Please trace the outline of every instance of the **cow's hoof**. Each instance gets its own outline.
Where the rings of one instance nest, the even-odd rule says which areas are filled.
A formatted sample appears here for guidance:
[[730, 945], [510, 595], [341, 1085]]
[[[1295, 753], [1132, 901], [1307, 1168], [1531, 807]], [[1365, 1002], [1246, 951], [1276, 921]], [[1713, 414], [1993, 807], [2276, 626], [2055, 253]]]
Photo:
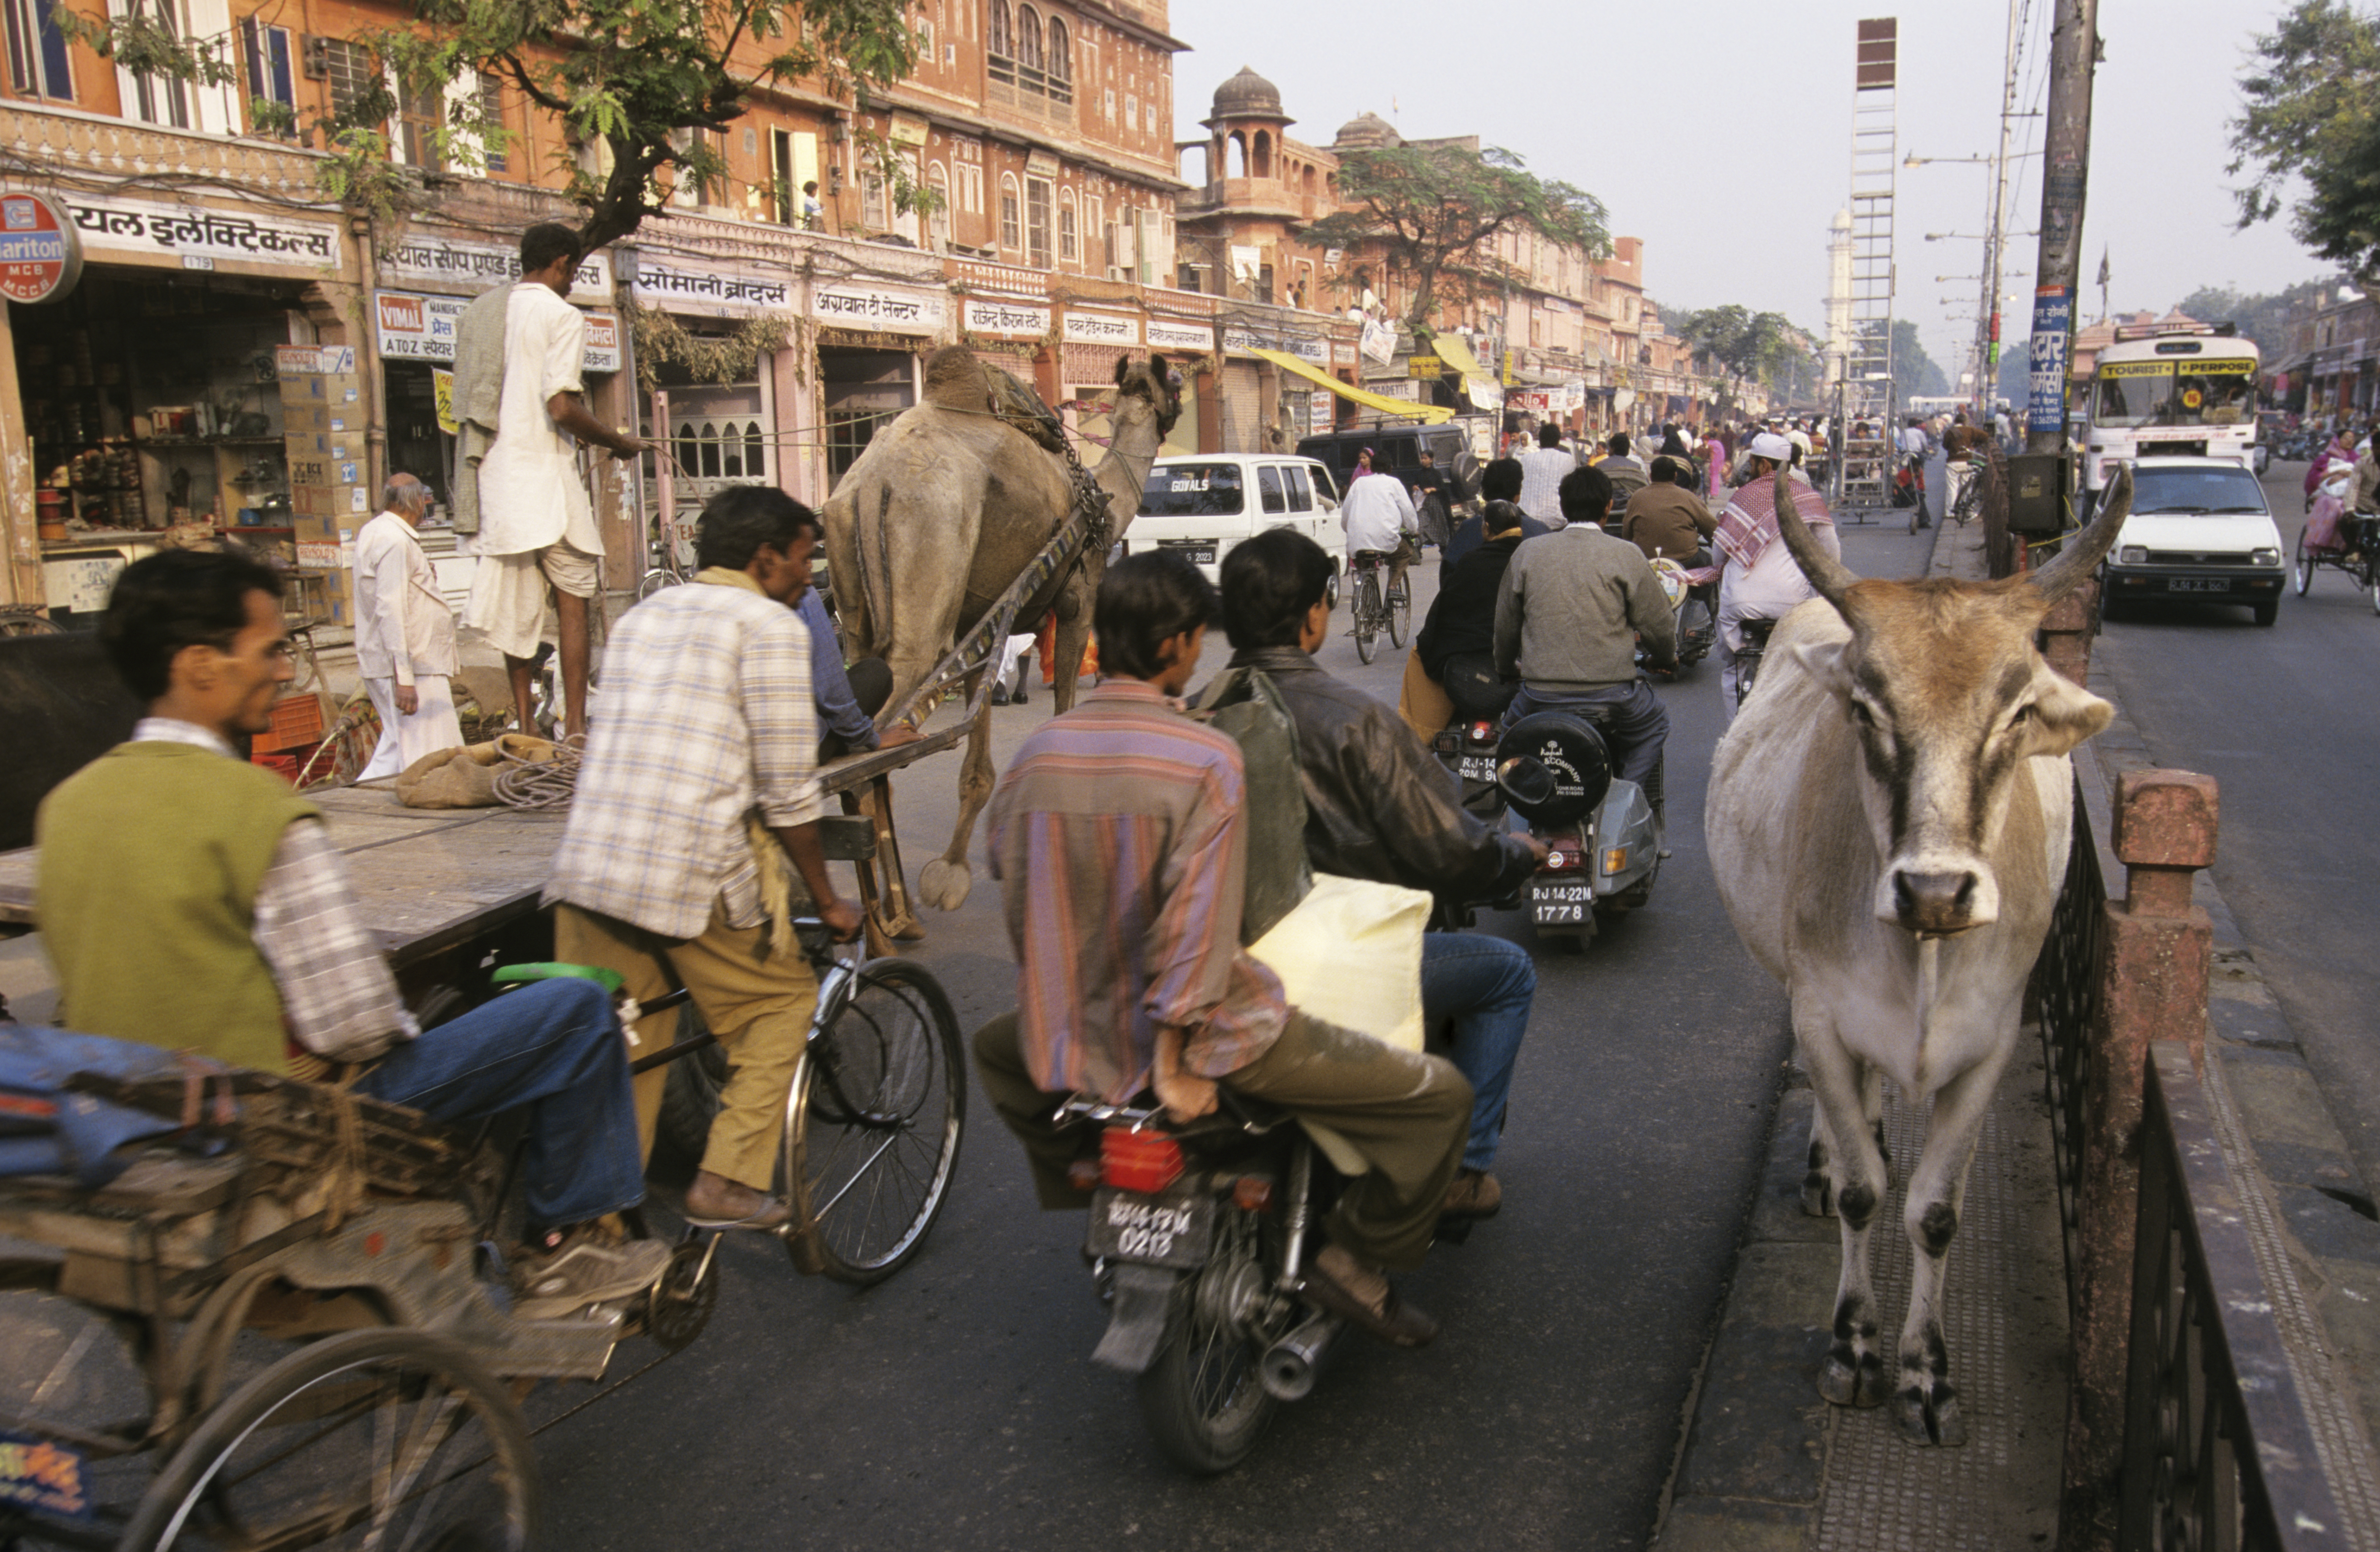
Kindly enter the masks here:
[[1822, 1175], [1806, 1176], [1802, 1188], [1802, 1207], [1806, 1216], [1824, 1218], [1835, 1216], [1831, 1182]]
[[955, 911], [965, 903], [971, 890], [971, 869], [965, 862], [955, 863], [938, 857], [927, 863], [919, 872], [916, 892], [925, 903], [942, 911]]
[[1916, 1385], [1904, 1388], [1896, 1398], [1897, 1423], [1901, 1432], [1914, 1443], [1953, 1449], [1967, 1442], [1966, 1427], [1957, 1394], [1949, 1385], [1937, 1383], [1930, 1394]]
[[1822, 1397], [1834, 1405], [1862, 1408], [1873, 1407], [1883, 1401], [1888, 1394], [1880, 1357], [1873, 1352], [1854, 1354], [1848, 1347], [1840, 1344], [1829, 1352], [1817, 1383]]

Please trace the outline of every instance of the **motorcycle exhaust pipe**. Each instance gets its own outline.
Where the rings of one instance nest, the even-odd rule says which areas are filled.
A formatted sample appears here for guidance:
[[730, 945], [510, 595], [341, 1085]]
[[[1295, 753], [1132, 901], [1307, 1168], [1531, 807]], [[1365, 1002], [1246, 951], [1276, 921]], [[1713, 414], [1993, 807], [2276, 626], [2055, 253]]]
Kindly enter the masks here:
[[1312, 1392], [1320, 1361], [1346, 1324], [1342, 1316], [1319, 1312], [1286, 1334], [1265, 1352], [1260, 1367], [1261, 1382], [1267, 1393], [1282, 1401], [1300, 1401]]

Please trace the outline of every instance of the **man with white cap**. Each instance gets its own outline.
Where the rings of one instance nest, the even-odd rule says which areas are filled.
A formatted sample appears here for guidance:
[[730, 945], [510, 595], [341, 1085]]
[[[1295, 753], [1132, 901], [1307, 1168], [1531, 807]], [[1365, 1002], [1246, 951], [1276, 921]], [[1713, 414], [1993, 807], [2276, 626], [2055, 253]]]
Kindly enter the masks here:
[[[1718, 615], [1723, 708], [1731, 721], [1737, 704], [1737, 653], [1742, 644], [1741, 623], [1747, 618], [1780, 618], [1815, 592], [1782, 541], [1775, 507], [1775, 473], [1791, 462], [1794, 448], [1783, 435], [1766, 431], [1750, 439], [1743, 479], [1721, 515], [1714, 540], [1722, 568]], [[1814, 489], [1797, 488], [1792, 494], [1796, 509], [1822, 549], [1840, 560], [1840, 538], [1821, 496]]]

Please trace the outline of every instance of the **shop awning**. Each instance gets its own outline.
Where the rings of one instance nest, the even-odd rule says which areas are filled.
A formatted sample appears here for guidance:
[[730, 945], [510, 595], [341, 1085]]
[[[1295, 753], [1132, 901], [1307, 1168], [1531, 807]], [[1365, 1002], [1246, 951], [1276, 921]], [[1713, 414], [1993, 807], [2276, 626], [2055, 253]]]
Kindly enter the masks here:
[[1454, 410], [1393, 398], [1352, 386], [1287, 352], [1257, 348], [1253, 354], [1330, 391], [1350, 401], [1384, 414], [1416, 419], [1431, 425], [1452, 418]]

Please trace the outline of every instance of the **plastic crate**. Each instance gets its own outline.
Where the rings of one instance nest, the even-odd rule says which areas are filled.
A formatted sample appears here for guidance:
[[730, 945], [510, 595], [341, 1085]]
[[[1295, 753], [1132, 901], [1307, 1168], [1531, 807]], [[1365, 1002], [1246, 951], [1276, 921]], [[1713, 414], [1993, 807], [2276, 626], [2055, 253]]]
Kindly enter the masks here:
[[294, 786], [301, 771], [309, 748], [287, 752], [251, 752], [250, 764], [272, 770]]
[[319, 695], [310, 692], [283, 697], [273, 707], [271, 729], [251, 738], [251, 750], [265, 753], [308, 748], [322, 742], [325, 734], [323, 709]]

